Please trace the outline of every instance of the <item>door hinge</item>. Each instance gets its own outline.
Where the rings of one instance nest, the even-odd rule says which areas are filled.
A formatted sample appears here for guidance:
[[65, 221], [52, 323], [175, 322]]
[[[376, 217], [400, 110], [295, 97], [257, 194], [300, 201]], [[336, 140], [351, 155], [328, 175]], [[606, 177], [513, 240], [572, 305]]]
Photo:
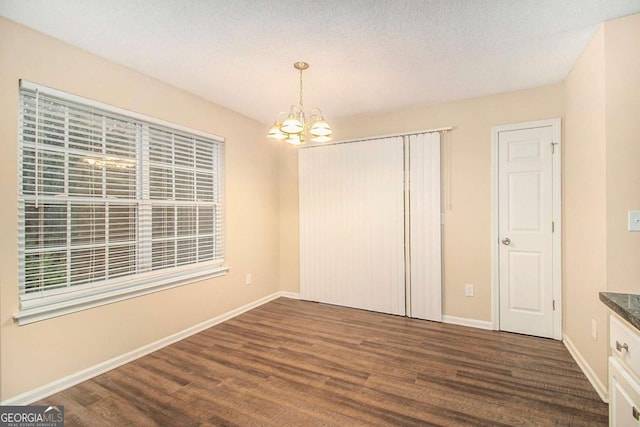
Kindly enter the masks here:
[[558, 144], [555, 142], [551, 142], [552, 154], [555, 154], [555, 146]]
[[552, 222], [552, 233], [555, 232], [555, 222]]
[[554, 312], [556, 308], [555, 300], [552, 300], [552, 308]]

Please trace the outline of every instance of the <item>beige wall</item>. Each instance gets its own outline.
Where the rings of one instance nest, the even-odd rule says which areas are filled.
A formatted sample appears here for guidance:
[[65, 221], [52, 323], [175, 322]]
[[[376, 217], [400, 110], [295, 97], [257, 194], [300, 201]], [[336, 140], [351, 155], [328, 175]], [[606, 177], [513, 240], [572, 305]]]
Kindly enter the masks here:
[[[444, 229], [443, 311], [445, 315], [487, 321], [491, 321], [491, 202], [492, 169], [491, 162], [491, 126], [564, 116], [564, 91], [561, 84], [450, 103], [432, 107], [414, 108], [388, 113], [355, 117], [335, 122], [336, 140], [398, 133], [450, 126], [454, 126], [454, 131], [445, 134], [443, 147], [443, 208], [446, 215]], [[282, 286], [288, 290], [299, 291], [297, 264], [298, 251], [297, 182], [297, 158], [292, 151], [281, 152], [281, 185], [281, 205], [289, 207], [286, 221], [281, 222], [281, 272]], [[464, 297], [464, 286], [468, 283], [476, 284], [475, 297]]]
[[286, 144], [280, 152], [279, 162], [280, 166], [279, 172], [280, 210], [280, 282], [281, 290], [295, 293], [299, 292], [299, 279], [300, 275], [299, 264], [298, 201], [297, 158], [297, 148]]
[[628, 227], [628, 210], [640, 210], [640, 17], [640, 13], [605, 23], [606, 128], [607, 236], [607, 275], [609, 291], [640, 293], [640, 232], [629, 233]]
[[[0, 183], [0, 236], [0, 400], [4, 400], [140, 347], [253, 301], [278, 290], [279, 238], [278, 146], [265, 142], [263, 125], [172, 87], [0, 18]], [[226, 137], [226, 237], [227, 265], [232, 269], [226, 276], [112, 304], [20, 327], [11, 318], [18, 308], [17, 258], [17, 140], [18, 82], [20, 78], [192, 128]], [[248, 286], [244, 284], [245, 273], [252, 273], [254, 285]]]
[[[606, 250], [607, 242], [606, 200], [607, 194], [606, 179], [604, 44], [604, 30], [601, 28], [576, 64], [566, 80], [566, 105], [563, 190], [564, 258], [564, 333], [578, 349], [603, 383], [606, 384], [607, 372], [606, 368], [607, 350], [606, 346], [607, 336], [607, 310], [598, 298], [598, 292], [606, 289]], [[601, 333], [597, 341], [591, 337], [592, 319], [596, 321]]]
[[[608, 344], [607, 310], [598, 300], [598, 292], [603, 291], [640, 293], [640, 234], [627, 231], [627, 211], [640, 209], [640, 68], [640, 57], [637, 46], [640, 35], [640, 13], [604, 23], [568, 76], [566, 83], [567, 106], [565, 128], [566, 137], [564, 205], [565, 227], [565, 333], [601, 381], [606, 385]], [[592, 318], [598, 323], [598, 337], [595, 341], [591, 336]]]

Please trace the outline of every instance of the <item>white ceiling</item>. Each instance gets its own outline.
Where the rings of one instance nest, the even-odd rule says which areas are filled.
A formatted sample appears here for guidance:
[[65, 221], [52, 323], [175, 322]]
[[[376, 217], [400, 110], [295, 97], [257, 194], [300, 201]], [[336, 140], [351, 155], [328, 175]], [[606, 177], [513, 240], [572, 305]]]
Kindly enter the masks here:
[[291, 64], [301, 59], [312, 65], [304, 74], [304, 98], [306, 107], [320, 106], [328, 120], [359, 114], [393, 110], [409, 106], [427, 105], [561, 82], [586, 46], [601, 22], [640, 11], [640, 0], [278, 0], [0, 0], [0, 15], [191, 92], [264, 123], [272, 123], [277, 112], [288, 109], [298, 98], [298, 74]]

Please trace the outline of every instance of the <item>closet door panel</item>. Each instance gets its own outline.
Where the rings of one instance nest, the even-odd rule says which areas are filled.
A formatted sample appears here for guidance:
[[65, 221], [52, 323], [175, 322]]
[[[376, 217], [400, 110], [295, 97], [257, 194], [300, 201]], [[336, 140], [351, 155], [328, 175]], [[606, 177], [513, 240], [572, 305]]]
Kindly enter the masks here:
[[307, 148], [299, 150], [300, 257], [301, 295], [303, 299], [401, 315], [405, 314], [404, 226], [403, 151], [402, 138], [386, 138], [376, 140]]
[[409, 213], [410, 235], [410, 297], [411, 317], [440, 321], [442, 317], [441, 286], [441, 214], [440, 191], [440, 134], [436, 133], [409, 136], [409, 159], [410, 181], [409, 187], [410, 207]]

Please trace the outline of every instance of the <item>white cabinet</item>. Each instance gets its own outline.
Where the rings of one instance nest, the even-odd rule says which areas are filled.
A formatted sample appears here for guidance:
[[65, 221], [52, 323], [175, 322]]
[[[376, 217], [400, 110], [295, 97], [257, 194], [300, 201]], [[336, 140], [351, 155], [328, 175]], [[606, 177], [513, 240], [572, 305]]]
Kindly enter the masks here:
[[609, 395], [609, 410], [610, 426], [628, 427], [633, 426], [640, 426], [640, 388], [637, 383], [625, 370], [617, 359], [612, 356], [609, 360], [609, 384], [610, 388]]
[[640, 336], [636, 330], [611, 314], [610, 321], [610, 344], [612, 351], [612, 355], [609, 359], [609, 426], [624, 427], [640, 427]]

